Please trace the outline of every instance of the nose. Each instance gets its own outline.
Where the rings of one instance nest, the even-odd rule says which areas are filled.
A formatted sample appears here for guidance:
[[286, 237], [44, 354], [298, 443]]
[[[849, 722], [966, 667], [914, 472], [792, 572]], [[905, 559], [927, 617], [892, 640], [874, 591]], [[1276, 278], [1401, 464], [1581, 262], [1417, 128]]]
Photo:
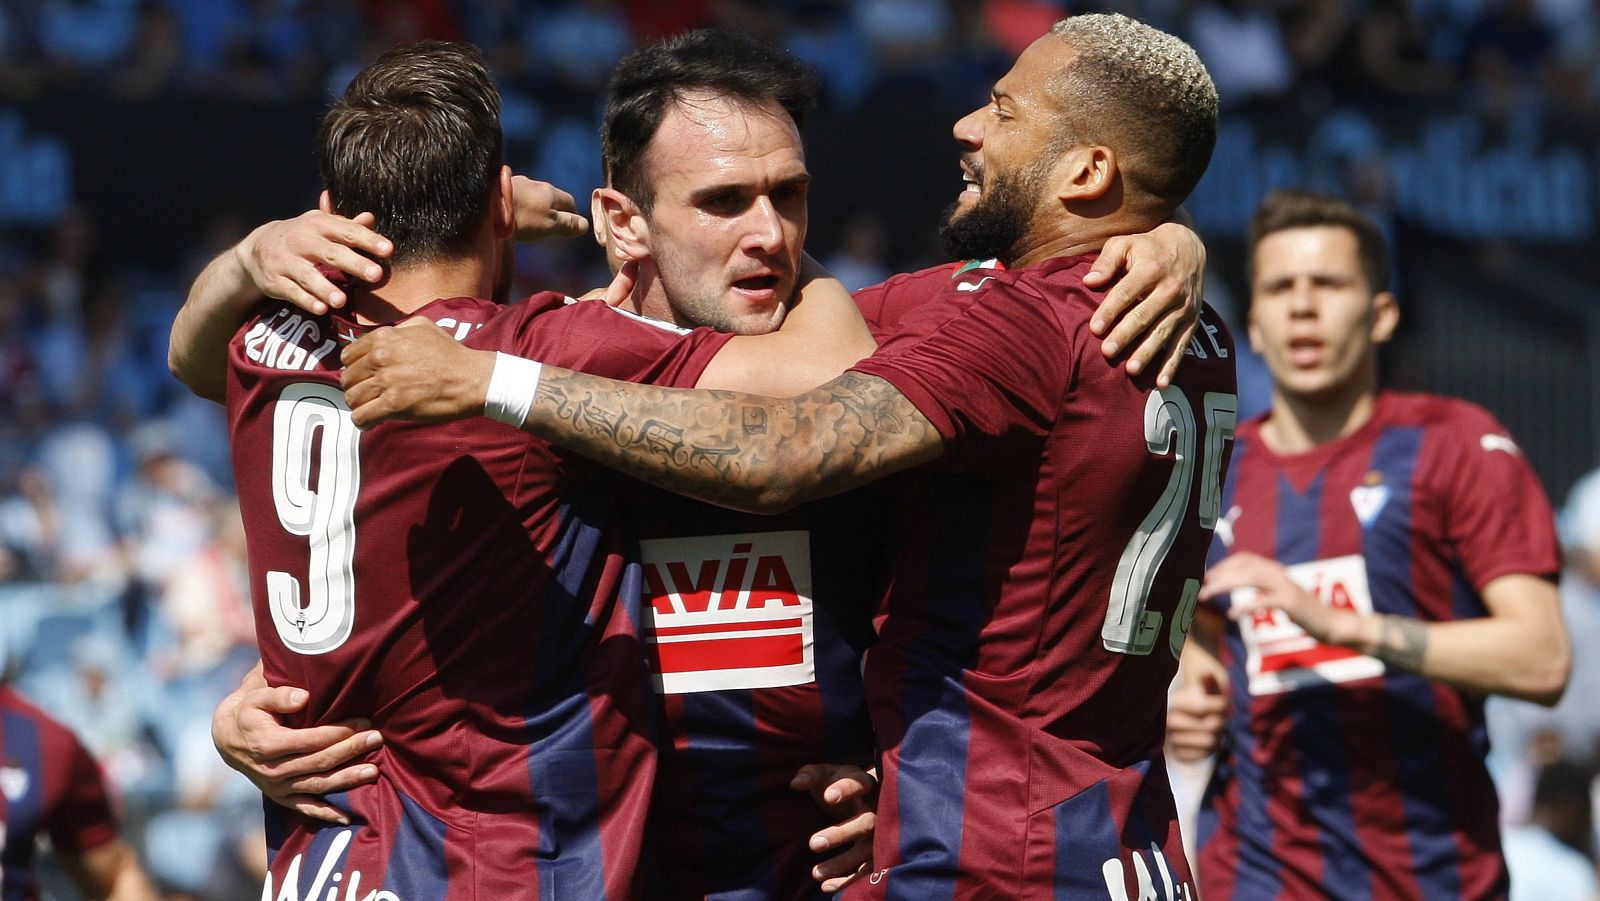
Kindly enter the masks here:
[[770, 255], [778, 253], [783, 244], [783, 218], [770, 198], [763, 195], [752, 204], [749, 210], [746, 232], [742, 245], [745, 250]]
[[1297, 279], [1289, 293], [1289, 300], [1288, 309], [1291, 316], [1297, 318], [1314, 317], [1316, 313], [1315, 293], [1309, 280], [1303, 279]]
[[981, 125], [983, 108], [979, 108], [958, 120], [953, 127], [953, 135], [956, 140], [965, 147], [976, 150], [982, 146], [982, 129]]

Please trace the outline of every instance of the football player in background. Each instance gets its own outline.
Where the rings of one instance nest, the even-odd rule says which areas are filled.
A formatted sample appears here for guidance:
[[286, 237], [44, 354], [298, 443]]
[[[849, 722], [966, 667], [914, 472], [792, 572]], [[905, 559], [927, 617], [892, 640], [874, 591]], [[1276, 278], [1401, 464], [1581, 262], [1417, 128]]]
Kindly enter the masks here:
[[1485, 766], [1484, 696], [1495, 693], [1552, 705], [1563, 693], [1571, 655], [1557, 600], [1558, 545], [1548, 500], [1516, 444], [1493, 416], [1464, 400], [1378, 390], [1377, 352], [1399, 322], [1385, 243], [1373, 223], [1343, 200], [1287, 189], [1263, 200], [1249, 231], [1250, 340], [1272, 371], [1274, 391], [1271, 411], [1239, 430], [1217, 535], [1223, 560], [1207, 573], [1202, 609], [1183, 659], [1186, 683], [1174, 696], [1169, 724], [1172, 751], [1180, 760], [1220, 754], [1201, 807], [1197, 866], [1205, 898], [1400, 897], [1496, 898], [1506, 894], [1495, 789]]
[[0, 898], [35, 901], [40, 897], [34, 865], [39, 837], [48, 836], [55, 857], [84, 896], [92, 901], [155, 901], [158, 897], [132, 849], [120, 836], [101, 768], [70, 730], [19, 696], [7, 682], [0, 681]]

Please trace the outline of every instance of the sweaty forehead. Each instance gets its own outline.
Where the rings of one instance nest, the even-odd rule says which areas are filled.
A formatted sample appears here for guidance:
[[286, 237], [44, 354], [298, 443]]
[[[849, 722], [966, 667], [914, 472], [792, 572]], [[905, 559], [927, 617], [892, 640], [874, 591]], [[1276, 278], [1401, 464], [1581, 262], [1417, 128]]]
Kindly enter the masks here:
[[1057, 107], [1060, 82], [1076, 52], [1068, 41], [1047, 33], [1036, 40], [1020, 55], [1011, 68], [994, 86], [995, 93], [1015, 98], [1019, 103], [1049, 108]]
[[705, 177], [720, 172], [764, 172], [771, 177], [784, 178], [805, 174], [804, 153], [799, 134], [791, 117], [776, 102], [759, 104], [708, 94], [688, 94], [669, 106], [643, 157], [648, 177], [660, 187], [662, 182], [681, 176]]

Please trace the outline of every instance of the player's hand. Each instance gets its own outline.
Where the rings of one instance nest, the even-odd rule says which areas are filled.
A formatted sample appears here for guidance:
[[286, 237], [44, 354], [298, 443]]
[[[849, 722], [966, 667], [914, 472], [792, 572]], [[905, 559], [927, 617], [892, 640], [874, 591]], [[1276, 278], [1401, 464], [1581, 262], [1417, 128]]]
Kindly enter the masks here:
[[553, 237], [570, 237], [582, 235], [588, 231], [588, 221], [579, 215], [572, 195], [548, 183], [518, 175], [512, 177], [512, 198], [515, 241], [530, 242]]
[[347, 295], [318, 268], [326, 265], [372, 284], [384, 278], [384, 268], [370, 257], [386, 258], [393, 252], [392, 242], [372, 230], [376, 218], [370, 213], [361, 213], [352, 219], [313, 209], [292, 219], [269, 222], [255, 229], [234, 248], [235, 258], [259, 291], [266, 296], [285, 300], [317, 316], [345, 304]]
[[878, 780], [873, 772], [853, 765], [811, 764], [801, 768], [791, 782], [791, 788], [810, 793], [814, 801], [839, 821], [813, 835], [809, 842], [810, 850], [820, 853], [834, 849], [843, 850], [813, 867], [812, 874], [824, 891], [833, 892], [840, 890], [871, 869], [871, 858]]
[[345, 348], [341, 358], [346, 368], [340, 380], [355, 424], [363, 429], [391, 419], [430, 422], [451, 421], [482, 413], [495, 358], [494, 353], [467, 348], [429, 320], [419, 317], [406, 320], [395, 327], [376, 329]]
[[1216, 753], [1219, 746], [1228, 708], [1226, 676], [1206, 671], [1190, 677], [1169, 699], [1166, 742], [1168, 753], [1177, 760], [1191, 762], [1202, 760]]
[[381, 746], [381, 736], [362, 720], [296, 730], [283, 726], [278, 717], [302, 710], [309, 698], [304, 690], [285, 686], [267, 687], [259, 663], [236, 690], [224, 699], [213, 714], [212, 737], [217, 750], [227, 764], [250, 779], [264, 795], [280, 805], [316, 819], [348, 825], [348, 817], [318, 796], [374, 782], [379, 774], [376, 765], [352, 762]]
[[1146, 234], [1111, 237], [1083, 282], [1093, 288], [1113, 285], [1090, 322], [1091, 332], [1105, 339], [1101, 348], [1107, 358], [1114, 358], [1128, 348], [1133, 348], [1126, 365], [1129, 374], [1137, 374], [1159, 360], [1158, 387], [1168, 386], [1199, 323], [1206, 252], [1203, 243], [1191, 229], [1176, 223], [1165, 223]]
[[[1317, 597], [1291, 579], [1286, 568], [1278, 562], [1253, 553], [1241, 552], [1228, 557], [1207, 572], [1199, 596], [1200, 601], [1211, 601], [1224, 594], [1232, 594], [1227, 610], [1229, 617], [1236, 621], [1242, 620], [1261, 610], [1272, 608], [1280, 610], [1312, 637], [1324, 643], [1339, 644], [1346, 640], [1345, 633], [1355, 626], [1358, 618], [1355, 614], [1334, 609], [1320, 602]], [[1253, 590], [1239, 593], [1240, 588]]]
[[614, 275], [612, 280], [606, 287], [591, 289], [575, 299], [582, 301], [600, 300], [612, 307], [619, 307], [630, 298], [637, 279], [638, 265], [633, 261], [625, 261]]

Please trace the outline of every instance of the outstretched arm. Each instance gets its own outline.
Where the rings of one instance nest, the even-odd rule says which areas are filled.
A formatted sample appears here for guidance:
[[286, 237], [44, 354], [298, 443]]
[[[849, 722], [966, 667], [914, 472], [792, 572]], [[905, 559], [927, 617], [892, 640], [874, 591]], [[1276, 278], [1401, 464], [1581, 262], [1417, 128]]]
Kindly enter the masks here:
[[727, 391], [672, 389], [617, 381], [549, 366], [530, 379], [531, 362], [464, 347], [426, 320], [410, 320], [395, 328], [378, 330], [345, 349], [343, 382], [356, 425], [364, 428], [393, 417], [428, 422], [461, 417], [463, 406], [481, 411], [499, 386], [521, 396], [522, 429], [655, 485], [725, 506], [759, 512], [778, 512], [816, 498], [838, 493], [939, 457], [945, 442], [929, 421], [893, 385], [881, 378], [850, 371], [815, 390], [784, 399]]
[[1498, 694], [1552, 706], [1561, 698], [1568, 680], [1571, 652], [1554, 583], [1530, 574], [1512, 574], [1493, 579], [1481, 591], [1489, 616], [1433, 623], [1391, 614], [1368, 614], [1326, 606], [1290, 578], [1283, 565], [1255, 554], [1241, 553], [1227, 558], [1207, 573], [1200, 597], [1205, 601], [1242, 587], [1255, 589], [1255, 595], [1246, 602], [1235, 595], [1228, 614], [1238, 619], [1266, 606], [1280, 609], [1310, 635], [1323, 643], [1348, 648], [1384, 661], [1389, 665], [1478, 694]]

